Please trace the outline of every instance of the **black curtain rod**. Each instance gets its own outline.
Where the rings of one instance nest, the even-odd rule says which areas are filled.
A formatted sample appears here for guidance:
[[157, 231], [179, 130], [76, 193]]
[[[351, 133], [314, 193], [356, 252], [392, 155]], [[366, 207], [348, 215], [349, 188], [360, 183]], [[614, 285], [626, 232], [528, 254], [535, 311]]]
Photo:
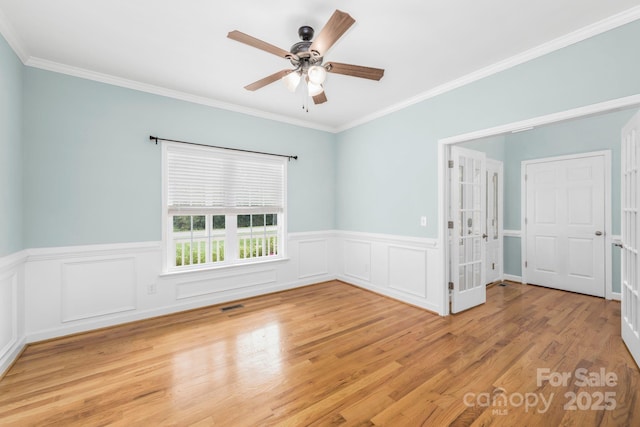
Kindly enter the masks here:
[[290, 162], [291, 159], [297, 160], [298, 156], [262, 152], [242, 149], [226, 147], [208, 145], [204, 144], [182, 141], [170, 139], [161, 138], [154, 136], [150, 135], [149, 138], [151, 141], [155, 141], [156, 145], [158, 144], [158, 141], [165, 141], [185, 144], [213, 148], [235, 151], [257, 154], [267, 155], [287, 158]]

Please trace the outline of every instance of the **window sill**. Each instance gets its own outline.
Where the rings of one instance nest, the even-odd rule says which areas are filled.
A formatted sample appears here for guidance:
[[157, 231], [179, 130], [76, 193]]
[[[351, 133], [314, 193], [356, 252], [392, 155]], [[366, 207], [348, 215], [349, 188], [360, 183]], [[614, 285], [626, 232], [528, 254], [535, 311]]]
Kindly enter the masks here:
[[215, 272], [255, 266], [259, 266], [289, 261], [291, 259], [287, 257], [281, 257], [283, 258], [278, 258], [258, 261], [225, 265], [204, 267], [185, 270], [180, 270], [166, 271], [159, 274], [159, 277], [177, 277], [185, 275], [201, 274], [206, 273], [211, 273]]

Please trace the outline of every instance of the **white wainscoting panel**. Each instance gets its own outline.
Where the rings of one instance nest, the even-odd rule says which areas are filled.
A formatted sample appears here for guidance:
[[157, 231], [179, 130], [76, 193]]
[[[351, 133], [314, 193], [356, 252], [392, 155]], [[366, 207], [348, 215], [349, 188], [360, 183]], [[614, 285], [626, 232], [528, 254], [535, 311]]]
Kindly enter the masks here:
[[0, 378], [6, 372], [16, 358], [22, 351], [26, 343], [24, 323], [24, 304], [23, 271], [27, 256], [25, 250], [0, 259]]
[[444, 298], [444, 286], [439, 266], [442, 258], [436, 239], [429, 239], [346, 231], [337, 233], [337, 246], [341, 248], [342, 259], [337, 262], [337, 277], [343, 281], [401, 301], [445, 315]]
[[61, 288], [62, 322], [69, 322], [128, 311], [136, 309], [136, 284], [135, 257], [92, 260], [74, 262], [67, 262], [62, 265], [62, 284]]
[[264, 285], [273, 284], [277, 282], [277, 274], [276, 269], [261, 270], [248, 272], [238, 271], [233, 274], [225, 274], [213, 278], [182, 282], [177, 285], [177, 300], [205, 296], [239, 289], [248, 288]]
[[33, 342], [171, 313], [228, 302], [267, 293], [280, 291], [339, 278], [348, 283], [443, 314], [444, 288], [437, 266], [442, 262], [435, 240], [330, 230], [289, 234], [287, 258], [254, 264], [169, 274], [162, 273], [162, 242], [146, 242], [28, 250], [22, 281], [24, 288], [24, 342]]
[[18, 285], [17, 274], [15, 273], [0, 278], [0, 358], [8, 354], [13, 347], [17, 344], [18, 338]]
[[298, 240], [298, 254], [299, 258], [298, 269], [298, 278], [301, 279], [325, 275], [329, 274], [328, 244], [328, 240], [326, 239]]
[[289, 233], [288, 258], [260, 263], [180, 273], [165, 274], [162, 270], [162, 242], [151, 242], [31, 249], [24, 269], [26, 342], [33, 342], [137, 320], [221, 303], [335, 279], [335, 231]]
[[372, 250], [372, 242], [363, 241], [359, 240], [345, 239], [343, 244], [344, 260], [344, 275], [357, 279], [369, 282], [371, 281]]
[[389, 245], [388, 249], [389, 271], [389, 286], [393, 289], [415, 295], [422, 298], [426, 298], [427, 286], [426, 274], [427, 270], [427, 251], [423, 248], [407, 247], [403, 246]]

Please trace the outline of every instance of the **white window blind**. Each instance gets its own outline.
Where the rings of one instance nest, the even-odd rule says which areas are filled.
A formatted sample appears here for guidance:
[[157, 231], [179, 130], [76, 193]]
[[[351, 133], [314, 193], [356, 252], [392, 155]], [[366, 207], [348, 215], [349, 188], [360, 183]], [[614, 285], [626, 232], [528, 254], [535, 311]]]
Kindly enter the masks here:
[[266, 213], [280, 213], [284, 212], [285, 159], [265, 155], [247, 154], [237, 154], [218, 149], [202, 147], [187, 147], [169, 144], [166, 151], [167, 206], [170, 214], [189, 213], [195, 212], [216, 214], [247, 213], [255, 214]]

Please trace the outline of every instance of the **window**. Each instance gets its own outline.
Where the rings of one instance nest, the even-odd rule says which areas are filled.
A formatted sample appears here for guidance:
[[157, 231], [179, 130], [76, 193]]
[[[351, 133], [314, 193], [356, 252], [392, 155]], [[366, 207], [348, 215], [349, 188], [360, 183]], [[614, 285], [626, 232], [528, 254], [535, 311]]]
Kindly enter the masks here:
[[218, 266], [248, 263], [269, 259], [282, 258], [284, 254], [286, 184], [286, 159], [272, 156], [247, 153], [237, 153], [214, 148], [189, 146], [167, 142], [163, 142], [163, 190], [165, 266], [168, 271], [190, 270]]

